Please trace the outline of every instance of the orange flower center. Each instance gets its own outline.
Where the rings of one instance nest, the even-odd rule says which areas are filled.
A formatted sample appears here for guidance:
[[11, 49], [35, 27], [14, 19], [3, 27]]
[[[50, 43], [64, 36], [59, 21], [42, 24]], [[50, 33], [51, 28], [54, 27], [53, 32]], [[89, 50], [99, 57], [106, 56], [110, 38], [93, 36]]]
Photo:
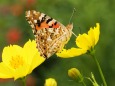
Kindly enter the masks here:
[[10, 61], [10, 64], [12, 68], [16, 69], [20, 67], [21, 66], [23, 66], [24, 62], [22, 57], [18, 55], [14, 56], [13, 58], [13, 55]]

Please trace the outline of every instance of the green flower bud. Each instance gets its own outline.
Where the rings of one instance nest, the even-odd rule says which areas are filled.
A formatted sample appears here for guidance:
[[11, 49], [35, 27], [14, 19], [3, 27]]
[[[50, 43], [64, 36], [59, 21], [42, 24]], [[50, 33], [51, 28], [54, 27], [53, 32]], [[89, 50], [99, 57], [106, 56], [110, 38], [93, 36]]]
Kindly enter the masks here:
[[79, 70], [75, 68], [72, 68], [68, 70], [68, 76], [73, 79], [77, 81], [78, 82], [82, 82], [83, 80], [83, 78]]

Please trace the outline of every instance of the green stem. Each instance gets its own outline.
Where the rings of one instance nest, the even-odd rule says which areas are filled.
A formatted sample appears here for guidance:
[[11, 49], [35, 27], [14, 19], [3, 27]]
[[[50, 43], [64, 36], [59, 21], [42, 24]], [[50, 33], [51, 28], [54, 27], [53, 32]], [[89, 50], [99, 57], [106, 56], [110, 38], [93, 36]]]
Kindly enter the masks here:
[[26, 86], [26, 77], [24, 77], [22, 78], [23, 86]]
[[85, 86], [87, 85], [85, 83], [83, 79], [82, 84]]
[[99, 72], [101, 76], [102, 81], [103, 81], [104, 86], [107, 86], [107, 84], [104, 77], [102, 70], [98, 61], [94, 54], [90, 55], [93, 57], [95, 61], [98, 68]]

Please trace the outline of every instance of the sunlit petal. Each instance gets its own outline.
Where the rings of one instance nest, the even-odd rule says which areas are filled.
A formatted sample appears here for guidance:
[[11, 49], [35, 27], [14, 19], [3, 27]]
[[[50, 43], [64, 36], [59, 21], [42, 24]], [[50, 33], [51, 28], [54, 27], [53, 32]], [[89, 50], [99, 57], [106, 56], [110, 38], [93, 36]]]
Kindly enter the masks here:
[[98, 23], [96, 23], [96, 28], [94, 28], [95, 40], [95, 45], [96, 45], [99, 39], [100, 31], [100, 24]]
[[90, 40], [91, 45], [89, 46], [94, 46], [95, 44], [95, 34], [93, 33], [95, 33], [93, 29], [94, 28], [90, 28], [89, 32], [88, 30], [88, 35], [91, 41]]
[[22, 49], [20, 46], [16, 45], [11, 45], [9, 46], [8, 46], [3, 49], [2, 56], [2, 61], [7, 64], [8, 64], [10, 59], [11, 59], [11, 57], [18, 55], [21, 53]]
[[7, 65], [2, 62], [0, 64], [0, 78], [13, 78], [13, 74], [14, 70], [13, 70], [7, 66]]
[[32, 60], [32, 61], [29, 72], [31, 73], [34, 68], [35, 68], [45, 61], [45, 58], [40, 56], [40, 55], [37, 51]]
[[87, 52], [86, 50], [78, 48], [73, 48], [66, 50], [67, 49], [63, 49], [60, 53], [57, 53], [57, 56], [64, 58], [68, 58], [78, 56]]
[[76, 39], [76, 44], [79, 48], [87, 50], [91, 47], [91, 41], [88, 35], [84, 33], [85, 34], [79, 35]]

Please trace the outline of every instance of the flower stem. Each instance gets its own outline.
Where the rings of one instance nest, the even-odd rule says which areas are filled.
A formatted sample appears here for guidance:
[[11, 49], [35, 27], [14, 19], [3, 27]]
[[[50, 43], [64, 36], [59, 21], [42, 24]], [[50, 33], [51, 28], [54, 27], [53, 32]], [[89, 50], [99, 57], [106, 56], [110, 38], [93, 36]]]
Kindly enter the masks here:
[[102, 70], [98, 61], [94, 54], [90, 55], [93, 57], [95, 61], [98, 68], [99, 72], [101, 76], [102, 81], [103, 81], [104, 86], [107, 86], [107, 84], [104, 77]]
[[22, 78], [23, 86], [26, 86], [26, 77], [24, 77]]
[[85, 86], [87, 85], [85, 83], [83, 79], [82, 84]]

